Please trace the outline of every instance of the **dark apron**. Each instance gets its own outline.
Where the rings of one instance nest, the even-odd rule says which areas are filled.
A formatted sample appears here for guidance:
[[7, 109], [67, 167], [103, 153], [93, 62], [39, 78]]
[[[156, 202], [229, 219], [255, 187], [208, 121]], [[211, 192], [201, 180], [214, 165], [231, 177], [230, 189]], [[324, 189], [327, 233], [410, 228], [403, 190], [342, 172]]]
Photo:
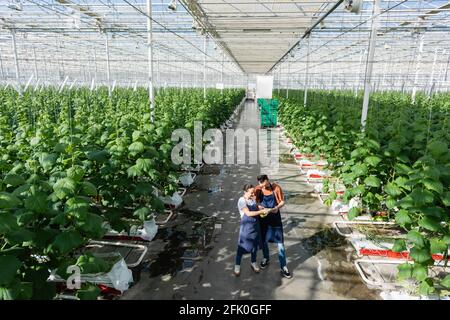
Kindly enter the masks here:
[[[249, 217], [244, 213], [243, 217], [241, 218], [238, 245], [240, 247], [247, 253], [250, 253], [254, 249], [259, 250], [257, 249], [262, 248], [261, 237], [261, 233], [260, 228], [257, 217]], [[257, 207], [256, 203], [253, 205], [247, 205], [249, 211], [258, 211], [258, 207]]]
[[[274, 213], [270, 213], [264, 218], [259, 219], [260, 222], [262, 239], [266, 242], [277, 243], [284, 243], [283, 228], [280, 211]], [[272, 185], [270, 183], [270, 187], [273, 192], [269, 195], [264, 195], [261, 189], [259, 201], [261, 205], [266, 208], [273, 208], [277, 206], [277, 202], [274, 194]]]

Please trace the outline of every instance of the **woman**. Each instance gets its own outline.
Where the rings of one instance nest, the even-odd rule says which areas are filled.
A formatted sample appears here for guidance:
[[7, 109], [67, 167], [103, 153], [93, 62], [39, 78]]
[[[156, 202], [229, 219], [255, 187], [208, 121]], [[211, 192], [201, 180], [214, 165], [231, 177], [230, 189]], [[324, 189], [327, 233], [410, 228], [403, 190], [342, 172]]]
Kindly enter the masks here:
[[239, 277], [240, 273], [240, 266], [243, 254], [247, 253], [251, 253], [251, 268], [255, 273], [259, 273], [260, 270], [256, 262], [257, 252], [258, 248], [261, 248], [261, 238], [258, 220], [258, 216], [267, 214], [267, 210], [260, 210], [255, 200], [254, 191], [254, 185], [246, 184], [243, 189], [244, 193], [242, 197], [238, 201], [238, 208], [241, 216], [239, 237], [234, 274]]
[[281, 218], [280, 210], [285, 204], [283, 192], [281, 188], [278, 184], [270, 182], [267, 175], [261, 175], [257, 177], [259, 185], [255, 190], [257, 204], [269, 210], [268, 216], [260, 220], [261, 235], [263, 243], [263, 255], [264, 257], [260, 265], [261, 269], [265, 269], [269, 263], [269, 242], [277, 244], [281, 275], [286, 278], [291, 278], [292, 276], [287, 267], [285, 249], [284, 245], [283, 226]]

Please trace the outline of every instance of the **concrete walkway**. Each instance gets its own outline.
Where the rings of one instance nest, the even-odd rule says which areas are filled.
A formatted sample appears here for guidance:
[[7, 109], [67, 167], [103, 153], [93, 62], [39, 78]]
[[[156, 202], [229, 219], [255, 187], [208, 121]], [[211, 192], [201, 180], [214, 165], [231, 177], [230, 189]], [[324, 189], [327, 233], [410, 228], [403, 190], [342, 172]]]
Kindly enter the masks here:
[[[215, 168], [216, 173], [221, 169], [222, 174], [200, 174], [196, 181], [197, 191], [189, 192], [185, 197], [186, 208], [210, 216], [215, 216], [213, 237], [208, 254], [197, 261], [189, 268], [170, 274], [161, 273], [155, 276], [143, 271], [139, 282], [123, 295], [122, 299], [377, 299], [377, 293], [366, 288], [357, 274], [352, 262], [353, 249], [332, 231], [330, 223], [337, 217], [328, 213], [328, 208], [322, 205], [319, 200], [311, 195], [313, 187], [307, 184], [293, 161], [286, 160], [280, 163], [279, 171], [257, 165], [225, 165]], [[271, 180], [279, 183], [288, 197], [286, 206], [282, 210], [288, 266], [293, 275], [292, 279], [281, 278], [275, 244], [271, 246], [271, 263], [268, 269], [256, 275], [251, 271], [249, 255], [244, 256], [242, 263], [241, 277], [234, 277], [233, 271], [239, 228], [239, 215], [236, 207], [238, 198], [242, 195], [242, 186], [246, 183], [257, 184], [256, 175], [266, 172]], [[241, 112], [235, 127], [244, 129], [259, 128], [259, 119], [257, 107], [253, 102], [247, 102]], [[150, 253], [168, 249], [164, 241], [155, 240], [150, 243]], [[207, 189], [214, 186], [222, 187], [222, 192], [208, 193]], [[290, 150], [280, 142], [280, 154], [285, 154]], [[258, 254], [258, 262], [262, 257], [261, 250]]]

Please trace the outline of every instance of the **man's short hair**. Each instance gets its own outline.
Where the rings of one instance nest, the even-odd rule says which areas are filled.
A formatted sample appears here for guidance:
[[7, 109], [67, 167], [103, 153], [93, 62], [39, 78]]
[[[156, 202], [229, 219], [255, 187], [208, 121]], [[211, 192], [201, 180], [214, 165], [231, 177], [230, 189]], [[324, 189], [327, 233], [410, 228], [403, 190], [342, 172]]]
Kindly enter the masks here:
[[264, 174], [262, 175], [257, 176], [257, 181], [260, 183], [265, 182], [263, 181], [269, 180], [268, 176]]

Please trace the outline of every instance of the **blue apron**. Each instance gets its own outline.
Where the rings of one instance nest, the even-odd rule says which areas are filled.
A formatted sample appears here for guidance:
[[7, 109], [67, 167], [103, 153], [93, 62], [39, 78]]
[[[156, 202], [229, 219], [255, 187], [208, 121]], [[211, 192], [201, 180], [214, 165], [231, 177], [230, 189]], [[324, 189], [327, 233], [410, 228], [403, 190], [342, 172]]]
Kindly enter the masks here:
[[[254, 249], [262, 248], [260, 227], [258, 221], [258, 217], [250, 217], [245, 214], [241, 217], [240, 226], [240, 230], [239, 235], [238, 246], [242, 248], [246, 253], [250, 253]], [[247, 204], [249, 211], [258, 211], [258, 208], [256, 202], [254, 204], [250, 205]]]
[[[266, 242], [277, 243], [284, 243], [283, 228], [280, 211], [276, 213], [270, 213], [264, 218], [259, 219], [261, 228], [262, 239]], [[272, 185], [270, 183], [270, 187], [273, 192], [269, 195], [263, 195], [262, 189], [259, 198], [260, 205], [266, 208], [273, 208], [277, 206], [277, 202], [274, 194]]]

